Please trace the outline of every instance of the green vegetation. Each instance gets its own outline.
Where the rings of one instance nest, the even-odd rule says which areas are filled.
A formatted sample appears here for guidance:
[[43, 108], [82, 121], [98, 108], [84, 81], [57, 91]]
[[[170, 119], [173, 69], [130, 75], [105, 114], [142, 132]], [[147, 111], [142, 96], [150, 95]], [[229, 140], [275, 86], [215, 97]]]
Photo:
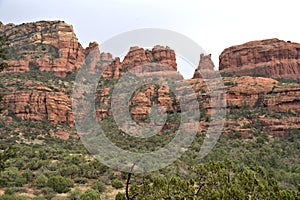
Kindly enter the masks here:
[[15, 154], [13, 150], [11, 149], [13, 148], [9, 148], [9, 147], [7, 148], [1, 152], [0, 153], [0, 172], [4, 170], [5, 164], [6, 161], [14, 156], [15, 156]]
[[114, 179], [111, 183], [114, 188], [118, 189], [123, 188], [123, 184], [120, 180]]
[[38, 45], [34, 44], [26, 44], [17, 47], [15, 46], [7, 48], [7, 52], [11, 55], [12, 55], [12, 59], [16, 60], [20, 60], [25, 58], [25, 57], [29, 55], [32, 58], [41, 58], [45, 56], [47, 56], [52, 60], [59, 57], [59, 49], [56, 47], [52, 45], [46, 44], [42, 44]]
[[34, 86], [41, 86], [45, 86], [49, 88], [54, 92], [57, 92], [62, 90], [66, 90], [66, 94], [70, 95], [72, 92], [72, 87], [76, 76], [76, 72], [69, 72], [65, 78], [57, 77], [59, 76], [54, 76], [52, 72], [48, 72], [44, 71], [43, 72], [39, 71], [38, 67], [32, 63], [30, 63], [30, 70], [29, 72], [9, 74], [1, 74], [1, 77], [0, 88], [5, 88], [6, 93], [7, 92], [12, 91], [12, 89], [19, 91], [26, 90], [32, 90], [33, 86], [29, 86], [27, 85], [28, 81], [32, 81], [34, 84]]
[[[92, 189], [93, 189], [99, 192], [99, 193], [103, 193], [106, 189], [106, 185], [101, 181], [95, 181], [92, 185]], [[114, 184], [112, 181], [112, 186]], [[121, 183], [122, 185], [122, 182]]]
[[98, 192], [95, 190], [90, 189], [86, 191], [80, 196], [80, 200], [101, 200], [101, 198], [99, 192]]
[[224, 72], [222, 72], [220, 73], [221, 77], [235, 77], [238, 75], [234, 75], [230, 73]]
[[236, 86], [237, 86], [237, 83], [235, 82], [224, 82], [224, 85], [227, 86], [233, 86], [231, 87]]
[[300, 79], [294, 79], [296, 80], [290, 79], [276, 79], [281, 83], [289, 83], [300, 84]]
[[193, 166], [188, 169], [187, 177], [182, 177], [176, 174], [169, 177], [164, 175], [144, 180], [143, 184], [138, 186], [133, 184], [130, 193], [135, 196], [135, 199], [217, 199], [222, 199], [226, 200], [237, 199], [295, 199], [299, 198], [300, 192], [289, 190], [281, 190], [275, 179], [269, 178], [263, 168], [259, 167], [251, 168], [238, 168], [230, 162], [211, 162], [206, 164]]
[[[8, 65], [4, 60], [8, 58], [7, 53], [8, 55], [7, 50], [5, 47], [6, 47], [7, 39], [5, 36], [0, 36], [0, 72], [4, 70], [4, 69], [8, 67]], [[8, 148], [1, 152], [0, 153], [0, 172], [4, 170], [4, 164], [8, 159], [14, 155], [14, 154], [11, 148]], [[5, 109], [5, 106], [3, 102], [3, 97], [4, 96], [0, 95], [0, 114], [1, 116], [1, 112]]]
[[8, 59], [8, 54], [9, 56], [6, 46], [8, 41], [6, 36], [0, 36], [0, 71], [3, 71], [7, 66], [8, 68], [8, 65], [4, 60]]
[[[203, 161], [197, 157], [205, 134], [199, 133], [189, 150], [184, 153], [180, 159], [170, 166], [157, 172], [135, 175], [134, 174], [130, 182], [130, 195], [140, 194], [135, 199], [142, 199], [141, 194], [153, 193], [152, 198], [167, 198], [159, 195], [166, 195], [166, 189], [169, 183], [172, 183], [170, 196], [174, 197], [187, 194], [192, 195], [199, 184], [200, 176], [206, 177], [205, 185], [201, 190], [201, 195], [193, 197], [201, 199], [204, 194], [210, 195], [208, 199], [221, 198], [226, 200], [229, 190], [239, 198], [246, 194], [253, 195], [254, 199], [264, 198], [256, 195], [277, 195], [278, 199], [284, 199], [284, 195], [298, 195], [300, 179], [299, 162], [299, 150], [300, 140], [298, 130], [287, 130], [284, 138], [268, 137], [262, 132], [246, 137], [242, 137], [237, 133], [233, 132], [228, 135], [222, 135], [214, 148]], [[49, 129], [55, 130], [63, 125], [52, 125], [41, 122], [30, 122], [22, 121], [9, 124], [5, 123], [1, 129], [1, 149], [5, 149], [10, 146], [15, 156], [6, 160], [4, 164], [4, 170], [0, 175], [0, 187], [16, 195], [29, 192], [28, 187], [32, 188], [36, 196], [48, 198], [55, 196], [59, 193], [65, 194], [70, 199], [79, 199], [85, 192], [82, 187], [92, 189], [102, 195], [111, 192], [112, 188], [120, 188], [124, 190], [126, 183], [126, 173], [116, 173], [90, 157], [78, 138], [72, 138], [66, 141], [47, 135]], [[155, 149], [164, 145], [166, 141], [155, 137], [149, 138], [147, 142], [143, 143], [131, 141], [130, 137], [125, 135], [112, 123], [112, 119], [108, 118], [101, 123], [103, 127], [111, 127], [107, 135], [121, 147], [132, 151]], [[258, 179], [257, 185], [246, 187], [245, 182], [254, 176]], [[226, 185], [221, 185], [222, 176], [226, 177], [229, 172], [231, 182]], [[172, 138], [172, 133], [167, 131], [161, 137]], [[169, 115], [169, 119], [177, 119], [178, 115]], [[117, 198], [121, 200], [125, 196], [120, 193]], [[215, 186], [208, 181], [218, 181]], [[250, 187], [257, 193], [251, 194]], [[23, 136], [14, 128], [18, 127]], [[213, 171], [215, 166], [219, 171]], [[86, 192], [90, 195], [96, 192]], [[260, 168], [263, 173], [256, 171]], [[190, 190], [183, 190], [186, 186]], [[201, 175], [201, 170], [206, 174]], [[246, 111], [245, 116], [250, 115]], [[24, 134], [27, 132], [32, 134]]]
[[52, 188], [55, 192], [59, 193], [63, 193], [68, 192], [73, 185], [74, 185], [73, 181], [69, 178], [60, 176], [59, 174], [59, 176], [55, 175], [57, 176], [52, 176], [48, 179], [47, 184], [48, 187]]

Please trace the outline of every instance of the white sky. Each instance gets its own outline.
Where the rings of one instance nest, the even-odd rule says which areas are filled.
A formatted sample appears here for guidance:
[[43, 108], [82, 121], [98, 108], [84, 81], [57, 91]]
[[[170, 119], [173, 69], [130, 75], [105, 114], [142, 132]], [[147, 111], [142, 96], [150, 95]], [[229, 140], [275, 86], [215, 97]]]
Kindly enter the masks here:
[[[3, 23], [7, 23], [11, 22], [16, 24], [33, 21], [58, 19], [63, 20], [73, 25], [77, 36], [85, 48], [91, 40], [100, 43], [120, 33], [140, 28], [159, 28], [168, 29], [183, 34], [198, 43], [207, 53], [211, 53], [214, 63], [218, 68], [218, 57], [225, 48], [250, 41], [271, 38], [278, 38], [284, 40], [290, 40], [296, 42], [300, 42], [300, 30], [299, 26], [300, 18], [300, 1], [292, 0], [279, 1], [259, 0], [246, 1], [240, 0], [189, 0], [100, 0], [8, 0], [0, 0], [0, 19]], [[179, 65], [179, 69], [187, 78], [193, 74], [193, 68], [187, 67], [180, 60]]]

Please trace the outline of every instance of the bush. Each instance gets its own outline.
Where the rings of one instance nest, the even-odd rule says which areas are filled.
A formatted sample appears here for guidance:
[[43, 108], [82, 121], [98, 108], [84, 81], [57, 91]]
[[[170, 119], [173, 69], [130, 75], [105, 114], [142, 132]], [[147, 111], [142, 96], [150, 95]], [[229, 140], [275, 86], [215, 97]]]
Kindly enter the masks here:
[[36, 158], [35, 158], [33, 159], [28, 163], [27, 167], [31, 170], [36, 170], [40, 169], [43, 165], [43, 163], [41, 162], [42, 161]]
[[118, 192], [115, 198], [115, 200], [126, 200], [125, 194], [123, 193]]
[[45, 198], [45, 199], [49, 199], [49, 200], [54, 197], [56, 193], [52, 188], [46, 187], [41, 190]]
[[[16, 184], [16, 180], [18, 180], [21, 176], [20, 174], [19, 176], [18, 169], [15, 167], [12, 167], [8, 168], [0, 174], [0, 184], [2, 187], [9, 186], [9, 187], [14, 186], [19, 186], [17, 185]], [[22, 180], [19, 181], [22, 182]]]
[[106, 186], [103, 182], [99, 181], [97, 181], [92, 184], [92, 189], [96, 190], [100, 193], [104, 192], [106, 190]]
[[18, 177], [15, 182], [15, 186], [21, 187], [22, 186], [27, 182], [26, 178], [22, 177]]
[[60, 193], [64, 193], [69, 191], [70, 189], [74, 184], [72, 180], [68, 178], [60, 176], [53, 176], [49, 178], [47, 183], [48, 187], [52, 188], [55, 192]]
[[41, 174], [42, 175], [39, 175], [33, 185], [38, 188], [42, 188], [47, 186], [48, 179], [45, 175]]
[[10, 188], [13, 192], [13, 194], [20, 193], [27, 193], [27, 189], [24, 187], [10, 187]]
[[33, 172], [29, 169], [27, 169], [21, 174], [23, 175], [21, 176], [25, 178], [27, 182], [31, 182], [33, 180], [34, 176]]
[[91, 189], [90, 189], [86, 191], [80, 196], [80, 200], [101, 200], [100, 193], [98, 191]]
[[68, 198], [71, 200], [80, 200], [81, 192], [81, 191], [77, 189], [72, 191], [68, 194]]
[[112, 187], [113, 187], [117, 189], [123, 188], [123, 184], [120, 180], [114, 179], [114, 181], [113, 179], [111, 183]]
[[0, 200], [22, 200], [22, 198], [20, 197], [18, 197], [14, 195], [9, 195], [5, 194], [0, 196]]
[[13, 190], [9, 188], [6, 189], [4, 194], [9, 195], [13, 195]]

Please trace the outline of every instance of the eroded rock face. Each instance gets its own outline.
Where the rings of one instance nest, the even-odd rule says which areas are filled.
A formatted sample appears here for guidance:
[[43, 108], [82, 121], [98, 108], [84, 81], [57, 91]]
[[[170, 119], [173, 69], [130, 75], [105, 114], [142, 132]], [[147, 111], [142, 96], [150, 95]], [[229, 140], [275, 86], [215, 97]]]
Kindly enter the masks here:
[[18, 91], [12, 92], [5, 96], [5, 102], [7, 103], [9, 112], [13, 112], [14, 115], [19, 118], [31, 121], [47, 121], [52, 124], [63, 123], [73, 126], [74, 121], [73, 117], [73, 113], [71, 111], [71, 99], [65, 93], [61, 92], [56, 92], [49, 88], [45, 86], [38, 86], [40, 87], [33, 88], [29, 91]]
[[[8, 78], [5, 82], [11, 92], [5, 92], [5, 100], [8, 105], [8, 110], [14, 115], [24, 120], [35, 121], [41, 121], [46, 120], [53, 124], [62, 123], [66, 123], [72, 126], [74, 125], [70, 93], [71, 88], [65, 89], [58, 87], [50, 87], [45, 83], [41, 82], [37, 83], [20, 79], [15, 81], [22, 89], [13, 88], [15, 87]], [[89, 47], [85, 49], [85, 55], [88, 60], [87, 62], [95, 68], [90, 68], [89, 73], [93, 73], [103, 67], [104, 69], [101, 80], [114, 80], [120, 78], [127, 70], [131, 70], [139, 76], [150, 79], [155, 75], [159, 78], [160, 76], [174, 78], [181, 81], [183, 78], [176, 70], [176, 63], [174, 51], [166, 47], [157, 46], [150, 50], [144, 50], [139, 48], [139, 53], [132, 47], [122, 63], [118, 57], [114, 59], [110, 53], [100, 53], [99, 46], [96, 42], [90, 43]], [[145, 91], [138, 93], [132, 100], [132, 105], [140, 104], [140, 109], [134, 108], [132, 110], [133, 118], [138, 119], [146, 117], [154, 100], [170, 110], [174, 110], [174, 104], [171, 99], [169, 90], [163, 87], [159, 88], [158, 91], [154, 90], [154, 85], [150, 85]], [[111, 115], [110, 101], [111, 99], [111, 91], [114, 85], [109, 85], [98, 89], [96, 96], [99, 103], [96, 110], [96, 117], [100, 120], [107, 116]], [[30, 61], [26, 60], [13, 60], [11, 68], [17, 72], [22, 72], [20, 67], [17, 68], [16, 65], [27, 66]], [[136, 61], [142, 59], [144, 63], [138, 66]], [[80, 97], [84, 96], [84, 93], [73, 95]], [[87, 109], [88, 107], [83, 100], [81, 103]], [[149, 59], [143, 60], [144, 55], [148, 55]], [[68, 85], [71, 86], [71, 84], [63, 83], [64, 86]], [[146, 98], [152, 99], [151, 101]]]
[[193, 79], [198, 78], [213, 78], [215, 74], [213, 61], [211, 59], [211, 54], [206, 55], [202, 54], [200, 54], [200, 59], [199, 64], [197, 68], [194, 73], [193, 78]]
[[[239, 131], [244, 135], [251, 134], [251, 130], [243, 128], [243, 124], [255, 124], [259, 120], [264, 129], [268, 134], [276, 136], [282, 136], [285, 130], [293, 128], [300, 129], [299, 123], [300, 119], [296, 114], [292, 117], [284, 117], [286, 112], [295, 113], [299, 113], [300, 109], [299, 105], [300, 99], [300, 86], [297, 84], [283, 84], [273, 79], [258, 77], [228, 77], [224, 79], [228, 112], [245, 109], [250, 110], [263, 108], [270, 113], [276, 113], [278, 114], [269, 116], [263, 113], [257, 118], [233, 120], [228, 119], [224, 131], [234, 130]], [[31, 121], [47, 121], [52, 124], [65, 123], [70, 126], [74, 126], [74, 119], [72, 111], [70, 95], [67, 95], [68, 91], [59, 88], [55, 89], [46, 86], [42, 84], [37, 84], [29, 81], [25, 85], [30, 86], [30, 90], [14, 91], [6, 94], [4, 98], [9, 107], [9, 112], [11, 112], [17, 117]], [[132, 118], [136, 120], [146, 120], [150, 113], [152, 105], [160, 105], [167, 113], [180, 112], [180, 106], [178, 100], [170, 91], [169, 87], [154, 85], [148, 85], [136, 91], [132, 97], [129, 105]], [[199, 110], [205, 110], [209, 115], [213, 109], [210, 103], [210, 94], [208, 91], [206, 83], [203, 79], [190, 79], [183, 81], [191, 85], [199, 99]], [[96, 116], [98, 120], [113, 115], [110, 106], [111, 93], [112, 87], [108, 86], [103, 88], [97, 92], [98, 97], [100, 101], [96, 111]], [[202, 120], [200, 129], [204, 129], [209, 124]], [[90, 105], [85, 105], [83, 100], [82, 105], [86, 110]], [[277, 118], [276, 115], [280, 115], [284, 118]], [[11, 117], [6, 120], [11, 121]], [[241, 126], [236, 126], [237, 122]], [[84, 94], [78, 94], [79, 97]]]
[[204, 69], [209, 70], [214, 70], [214, 64], [211, 59], [211, 54], [206, 55], [202, 54], [200, 54], [200, 59], [198, 67], [198, 70]]
[[85, 64], [88, 65], [87, 71], [90, 73], [95, 73], [97, 69], [97, 65], [99, 61], [100, 57], [100, 53], [99, 44], [96, 42], [91, 42], [87, 48], [85, 50]]
[[11, 68], [8, 68], [7, 72], [21, 72], [28, 71], [29, 67], [28, 63], [35, 65], [42, 71], [49, 71], [58, 76], [65, 77], [67, 73], [78, 69], [82, 64], [84, 60], [84, 50], [79, 43], [72, 26], [62, 21], [38, 21], [40, 22], [28, 23], [24, 23], [20, 25], [9, 24], [0, 26], [0, 35], [4, 35], [8, 38], [9, 44], [9, 56], [11, 60], [18, 60], [27, 61], [26, 65], [19, 66], [18, 61], [11, 61], [15, 67]]
[[292, 79], [296, 79], [300, 77], [300, 66], [299, 68], [300, 60], [300, 44], [296, 43], [287, 42], [277, 39], [268, 39], [266, 40], [254, 41], [246, 43], [241, 45], [233, 46], [224, 50], [219, 58], [220, 62], [219, 65], [219, 69], [224, 72], [236, 75], [245, 76], [258, 76], [276, 78]]
[[[184, 80], [181, 74], [177, 72], [176, 56], [174, 51], [168, 47], [165, 47], [157, 45], [150, 50], [141, 48], [136, 46], [131, 48], [121, 63], [119, 56], [112, 60], [112, 54], [101, 53], [100, 60], [97, 67], [103, 69], [102, 78], [108, 80], [117, 79], [129, 72], [133, 73], [143, 79], [151, 81], [155, 76], [158, 79], [162, 78], [163, 79], [169, 78], [173, 80]], [[150, 85], [141, 90], [133, 96], [132, 101], [130, 102], [132, 118], [138, 120], [146, 119], [148, 114], [151, 110], [151, 106], [155, 104], [155, 102], [163, 107], [174, 111], [174, 104], [170, 96], [168, 88], [162, 87], [157, 88], [153, 85]], [[100, 120], [112, 114], [110, 104], [113, 85], [111, 85], [100, 89], [97, 96], [99, 104], [98, 103], [96, 111], [97, 118]]]
[[[176, 56], [174, 50], [170, 49], [169, 47], [165, 47], [157, 45], [151, 50], [141, 48], [136, 46], [134, 47], [130, 47], [129, 51], [122, 61], [118, 56], [114, 58], [112, 54], [104, 52], [100, 53], [99, 46], [96, 42], [92, 42], [85, 50], [85, 57], [88, 64], [88, 68], [90, 73], [101, 72], [101, 78], [109, 80], [113, 79], [117, 79], [129, 71], [134, 73], [138, 73], [159, 72], [163, 71], [167, 74], [169, 73], [166, 71], [172, 71], [177, 72]], [[178, 73], [177, 73], [179, 77], [184, 78]], [[153, 64], [150, 67], [149, 64]]]
[[[224, 128], [224, 133], [229, 133], [233, 130], [243, 136], [254, 134], [253, 130], [258, 128], [270, 135], [275, 136], [284, 136], [285, 131], [290, 130], [300, 130], [299, 122], [300, 117], [296, 114], [300, 112], [299, 106], [300, 92], [300, 84], [289, 84], [281, 83], [271, 78], [255, 77], [243, 76], [245, 77], [228, 77], [224, 78], [227, 106], [227, 114], [235, 119], [227, 118]], [[211, 112], [210, 95], [207, 89], [206, 82], [202, 79], [191, 79], [187, 81], [193, 86], [194, 90], [198, 95], [200, 108], [204, 108], [208, 114]], [[200, 124], [202, 129], [208, 125], [207, 123], [202, 121]], [[248, 113], [257, 113], [252, 115]]]
[[256, 77], [252, 77], [247, 76], [243, 77], [225, 78], [224, 80], [227, 87], [226, 97], [228, 106], [229, 107], [233, 106], [237, 108], [241, 108], [245, 105], [249, 106], [249, 109], [260, 107], [265, 107], [270, 111], [283, 112], [283, 113], [288, 111], [295, 112], [300, 112], [300, 106], [299, 108], [300, 98], [300, 86], [297, 84], [284, 84], [270, 78]]
[[[201, 114], [211, 114], [213, 109], [210, 103], [210, 96], [205, 78], [210, 78], [213, 85], [215, 76], [214, 66], [209, 55], [200, 55], [200, 62], [193, 79], [185, 80], [177, 71], [176, 56], [174, 51], [168, 47], [156, 46], [149, 51], [139, 47], [132, 47], [122, 61], [119, 57], [114, 58], [110, 53], [100, 52], [97, 42], [90, 43], [89, 47], [84, 50], [79, 43], [73, 31], [72, 26], [60, 21], [54, 21], [48, 22], [43, 21], [39, 22], [17, 25], [12, 24], [4, 25], [0, 24], [0, 34], [5, 33], [11, 41], [10, 46], [10, 52], [17, 52], [12, 59], [8, 61], [10, 66], [4, 73], [21, 73], [28, 71], [34, 66], [40, 70], [52, 72], [58, 76], [64, 77], [67, 73], [78, 69], [87, 57], [93, 67], [87, 72], [92, 73], [102, 70], [102, 87], [97, 88], [96, 99], [96, 118], [100, 120], [113, 114], [110, 105], [112, 91], [117, 80], [129, 70], [145, 78], [162, 77], [167, 77], [182, 83], [186, 83], [192, 87], [198, 96]], [[268, 114], [263, 113], [254, 119], [248, 118], [241, 118], [236, 120], [228, 119], [224, 131], [235, 130], [244, 135], [251, 134], [252, 129], [246, 128], [248, 124], [253, 125], [259, 122], [265, 132], [271, 135], [282, 136], [285, 130], [289, 128], [300, 129], [299, 123], [300, 119], [297, 115], [300, 111], [300, 84], [283, 84], [269, 77], [294, 79], [299, 77], [298, 58], [300, 44], [281, 41], [277, 39], [256, 41], [225, 49], [220, 58], [220, 71], [244, 76], [240, 77], [225, 77], [224, 81], [228, 112], [245, 109], [245, 104], [250, 111], [262, 107]], [[10, 114], [25, 120], [34, 121], [47, 121], [52, 124], [64, 123], [73, 126], [74, 122], [71, 103], [71, 97], [72, 83], [61, 79], [57, 82], [53, 80], [44, 80], [39, 83], [35, 80], [28, 80], [23, 77], [8, 78], [7, 74], [3, 74], [0, 93], [4, 95], [4, 99], [8, 106]], [[150, 84], [142, 87], [135, 91], [129, 103], [131, 115], [134, 120], [146, 121], [152, 106], [159, 105], [168, 113], [181, 112], [179, 102], [169, 88], [161, 85]], [[58, 132], [53, 134], [65, 139], [69, 137], [68, 130], [62, 129]], [[204, 130], [208, 126], [208, 122], [202, 119], [200, 129]], [[81, 106], [85, 109], [89, 109], [92, 105], [86, 105], [83, 97]], [[2, 118], [10, 123], [14, 119], [8, 115]], [[282, 114], [281, 118], [273, 116], [271, 113]], [[80, 97], [85, 96], [84, 92], [73, 95]], [[175, 88], [184, 90], [187, 84], [180, 84], [183, 88]], [[292, 113], [290, 117], [284, 117], [287, 112]], [[266, 76], [264, 77], [252, 77], [250, 76]], [[203, 73], [208, 76], [203, 77]]]
[[157, 45], [151, 50], [145, 50], [142, 48], [136, 46], [130, 48], [129, 52], [125, 57], [122, 63], [124, 67], [128, 67], [129, 70], [137, 66], [140, 66], [147, 63], [158, 63], [167, 65], [171, 67], [175, 70], [177, 70], [176, 56], [174, 50], [170, 49], [169, 47], [165, 47], [158, 45]]

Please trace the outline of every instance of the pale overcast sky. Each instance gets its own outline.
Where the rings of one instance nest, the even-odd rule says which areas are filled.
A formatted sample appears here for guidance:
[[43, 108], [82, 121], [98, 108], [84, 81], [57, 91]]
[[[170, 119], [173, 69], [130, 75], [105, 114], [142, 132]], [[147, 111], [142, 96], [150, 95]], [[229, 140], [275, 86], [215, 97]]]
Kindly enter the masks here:
[[[171, 30], [183, 34], [198, 43], [207, 53], [211, 53], [216, 67], [218, 66], [218, 57], [225, 48], [250, 41], [271, 38], [278, 38], [284, 40], [289, 40], [300, 43], [299, 15], [300, 9], [298, 1], [294, 0], [277, 1], [257, 0], [248, 1], [238, 0], [190, 0], [119, 0], [19, 0], [0, 0], [0, 20], [4, 23], [9, 23], [11, 22], [16, 24], [41, 20], [52, 20], [56, 19], [63, 20], [73, 25], [77, 36], [85, 48], [91, 40], [100, 43], [115, 35], [128, 31], [140, 28], [161, 28]], [[180, 69], [184, 73], [186, 77], [191, 76], [193, 69], [189, 68], [184, 70]]]

